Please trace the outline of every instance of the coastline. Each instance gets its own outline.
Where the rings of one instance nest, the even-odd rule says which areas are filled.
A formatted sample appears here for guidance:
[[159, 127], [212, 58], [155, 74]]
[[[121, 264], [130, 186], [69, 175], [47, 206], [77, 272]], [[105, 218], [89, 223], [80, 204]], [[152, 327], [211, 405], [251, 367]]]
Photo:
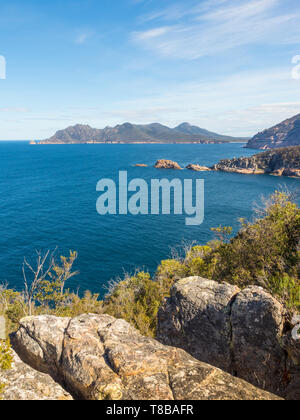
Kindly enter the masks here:
[[29, 144], [32, 145], [66, 145], [83, 144], [87, 145], [104, 144], [109, 145], [114, 144], [118, 145], [119, 144], [125, 145], [123, 144], [139, 144], [143, 145], [152, 144], [154, 145], [159, 144], [197, 144], [207, 145], [214, 144], [220, 145], [229, 144], [247, 144], [247, 142], [217, 142], [213, 141], [201, 142], [162, 142], [164, 141], [156, 142], [135, 142], [137, 141], [127, 142], [118, 141], [114, 142], [115, 141], [109, 142], [55, 142], [49, 142], [37, 141], [39, 142], [30, 141]]

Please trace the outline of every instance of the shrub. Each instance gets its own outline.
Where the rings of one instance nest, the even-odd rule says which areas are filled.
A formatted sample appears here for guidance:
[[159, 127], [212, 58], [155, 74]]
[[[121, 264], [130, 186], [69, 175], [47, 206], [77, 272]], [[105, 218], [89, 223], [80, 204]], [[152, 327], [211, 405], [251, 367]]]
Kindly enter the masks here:
[[251, 284], [261, 286], [277, 296], [289, 307], [300, 308], [300, 255], [299, 251], [300, 241], [300, 211], [296, 204], [292, 203], [286, 193], [276, 192], [266, 204], [264, 211], [251, 223], [242, 221], [241, 229], [237, 236], [227, 243], [221, 240], [203, 257], [203, 262], [199, 260], [194, 269], [194, 273], [205, 277], [212, 278], [217, 281], [235, 284], [242, 288]]
[[83, 298], [81, 298], [75, 294], [69, 294], [66, 301], [62, 303], [53, 310], [52, 309], [52, 314], [57, 316], [68, 317], [75, 317], [86, 313], [103, 314], [103, 303], [99, 299], [99, 294], [93, 294], [89, 291], [86, 291]]
[[[9, 341], [1, 341], [0, 339], [0, 370], [8, 370], [11, 368], [12, 364], [13, 358]], [[0, 399], [5, 387], [5, 385], [0, 383]]]
[[156, 280], [165, 291], [168, 295], [171, 287], [174, 282], [188, 275], [189, 271], [188, 267], [183, 263], [177, 260], [173, 259], [168, 259], [170, 260], [165, 260], [161, 262], [161, 264], [158, 268], [156, 274]]
[[128, 277], [123, 281], [120, 282], [106, 299], [103, 304], [103, 312], [109, 315], [126, 320], [139, 330], [143, 335], [150, 336], [155, 336], [157, 321], [157, 312], [165, 295], [164, 290], [158, 282], [151, 280], [150, 275], [144, 272], [141, 272], [132, 277]]

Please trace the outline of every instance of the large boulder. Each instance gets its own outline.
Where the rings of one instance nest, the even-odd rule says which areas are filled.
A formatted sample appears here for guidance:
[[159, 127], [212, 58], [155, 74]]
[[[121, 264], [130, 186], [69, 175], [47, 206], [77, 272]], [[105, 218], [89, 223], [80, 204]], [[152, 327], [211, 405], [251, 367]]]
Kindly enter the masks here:
[[44, 401], [67, 400], [73, 400], [72, 396], [66, 391], [48, 375], [39, 372], [33, 369], [22, 361], [14, 351], [13, 354], [13, 361], [11, 369], [7, 370], [0, 370], [0, 383], [5, 385], [3, 394], [0, 395], [0, 399], [8, 401], [15, 401], [40, 400]]
[[285, 322], [285, 311], [282, 305], [268, 293], [259, 287], [252, 286], [244, 290], [237, 295], [233, 303], [231, 316], [232, 332], [232, 351], [234, 359], [234, 365], [237, 376], [245, 379], [253, 384], [280, 394], [284, 392], [285, 383], [282, 381], [285, 371], [286, 358], [285, 352], [281, 345], [281, 339]]
[[235, 376], [239, 377], [256, 386], [290, 399], [300, 399], [300, 366], [299, 344], [292, 339], [285, 309], [277, 300], [260, 287], [251, 286], [241, 291], [232, 285], [219, 283], [198, 277], [193, 277], [181, 280], [174, 285], [171, 291], [171, 297], [165, 301], [159, 311], [157, 339], [165, 345], [174, 345], [185, 350], [200, 361], [216, 366]]
[[163, 343], [168, 345], [182, 348], [199, 360], [213, 365], [229, 372], [232, 367], [231, 347], [232, 333], [230, 318], [233, 299], [239, 291], [237, 287], [225, 284], [219, 284], [213, 281], [196, 277], [189, 277], [191, 278], [181, 280], [172, 288], [171, 297], [159, 311], [158, 327], [157, 338]]
[[13, 345], [20, 357], [34, 368], [50, 374], [77, 399], [92, 400], [232, 400], [272, 400], [278, 398], [216, 368], [198, 361], [181, 349], [166, 346], [153, 339], [144, 337], [126, 322], [106, 315], [83, 315], [73, 319], [63, 319], [47, 316], [26, 318], [21, 321], [19, 330], [12, 338]]
[[[294, 339], [290, 330], [282, 339], [283, 346], [286, 352], [286, 366], [284, 379], [287, 387], [285, 393], [291, 399], [295, 400], [299, 400], [300, 396], [300, 339], [296, 340]], [[292, 327], [294, 327], [295, 323], [292, 323]]]

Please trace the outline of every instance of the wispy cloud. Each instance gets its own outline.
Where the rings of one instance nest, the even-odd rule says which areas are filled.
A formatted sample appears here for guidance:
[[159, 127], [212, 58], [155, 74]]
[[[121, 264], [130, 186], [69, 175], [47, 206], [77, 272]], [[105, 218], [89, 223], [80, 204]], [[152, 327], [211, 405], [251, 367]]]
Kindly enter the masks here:
[[[204, 56], [213, 55], [232, 48], [256, 43], [262, 44], [293, 43], [300, 37], [300, 9], [293, 8], [293, 12], [283, 12], [280, 6], [281, 0], [211, 0], [197, 6], [191, 1], [186, 1], [185, 6], [177, 5], [144, 17], [145, 22], [151, 23], [152, 27], [145, 30], [132, 32], [132, 39], [138, 44], [163, 56], [188, 59], [197, 59]], [[162, 21], [167, 21], [169, 25], [161, 25]]]
[[75, 44], [82, 45], [86, 43], [88, 39], [92, 36], [92, 33], [89, 31], [85, 31], [87, 32], [82, 32], [76, 36], [75, 40]]
[[[40, 111], [31, 111], [30, 115], [25, 114], [16, 118], [13, 114], [0, 114], [0, 121], [3, 126], [11, 126], [16, 120], [23, 127], [24, 131], [30, 133], [32, 129], [32, 122], [36, 121], [35, 137], [40, 138], [50, 136], [58, 129], [81, 122], [99, 128], [109, 125], [113, 126], [126, 121], [143, 124], [154, 122], [175, 126], [182, 122], [186, 121], [210, 130], [224, 134], [240, 136], [250, 136], [300, 112], [300, 101], [295, 100], [295, 92], [299, 87], [299, 81], [292, 80], [289, 68], [273, 68], [263, 71], [246, 71], [208, 81], [193, 81], [182, 83], [176, 83], [176, 89], [169, 85], [146, 96], [129, 100], [118, 100], [93, 107], [71, 107], [67, 109], [51, 109], [46, 114]], [[57, 123], [49, 125], [52, 121]]]
[[[231, 135], [244, 136], [253, 135], [259, 131], [300, 112], [300, 101], [293, 101], [295, 89], [299, 87], [299, 82], [292, 81], [289, 69], [279, 69], [273, 68], [266, 71], [241, 72], [218, 80], [201, 82], [195, 81], [176, 85], [176, 89], [167, 88], [156, 95], [149, 97], [115, 103], [112, 109], [100, 109], [98, 113], [104, 123], [108, 122], [112, 125], [121, 121], [129, 120], [139, 123], [147, 123], [155, 121], [174, 126], [185, 120], [213, 131]], [[285, 97], [285, 103], [280, 99]]]
[[0, 107], [0, 112], [11, 113], [25, 113], [30, 111], [26, 108], [9, 107], [2, 107], [1, 109]]

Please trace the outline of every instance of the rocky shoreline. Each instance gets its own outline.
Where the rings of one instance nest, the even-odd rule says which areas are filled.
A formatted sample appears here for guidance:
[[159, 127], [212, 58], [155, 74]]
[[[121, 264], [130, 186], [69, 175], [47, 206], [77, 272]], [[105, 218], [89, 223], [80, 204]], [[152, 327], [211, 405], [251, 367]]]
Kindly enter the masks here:
[[244, 174], [259, 175], [264, 174], [276, 176], [284, 176], [298, 178], [300, 177], [300, 146], [293, 146], [295, 147], [290, 147], [273, 150], [258, 154], [251, 157], [245, 158], [244, 157], [232, 159], [222, 160], [211, 169], [218, 171]]
[[[187, 165], [185, 169], [198, 172], [205, 172], [216, 171], [241, 174], [250, 175], [262, 175], [283, 176], [296, 178], [300, 178], [300, 146], [296, 146], [273, 150], [258, 154], [251, 157], [245, 157], [230, 159], [226, 159], [222, 160], [214, 166], [210, 167], [193, 164]], [[162, 159], [157, 161], [154, 167], [160, 169], [184, 169], [176, 162]], [[148, 166], [139, 164], [138, 166]]]

